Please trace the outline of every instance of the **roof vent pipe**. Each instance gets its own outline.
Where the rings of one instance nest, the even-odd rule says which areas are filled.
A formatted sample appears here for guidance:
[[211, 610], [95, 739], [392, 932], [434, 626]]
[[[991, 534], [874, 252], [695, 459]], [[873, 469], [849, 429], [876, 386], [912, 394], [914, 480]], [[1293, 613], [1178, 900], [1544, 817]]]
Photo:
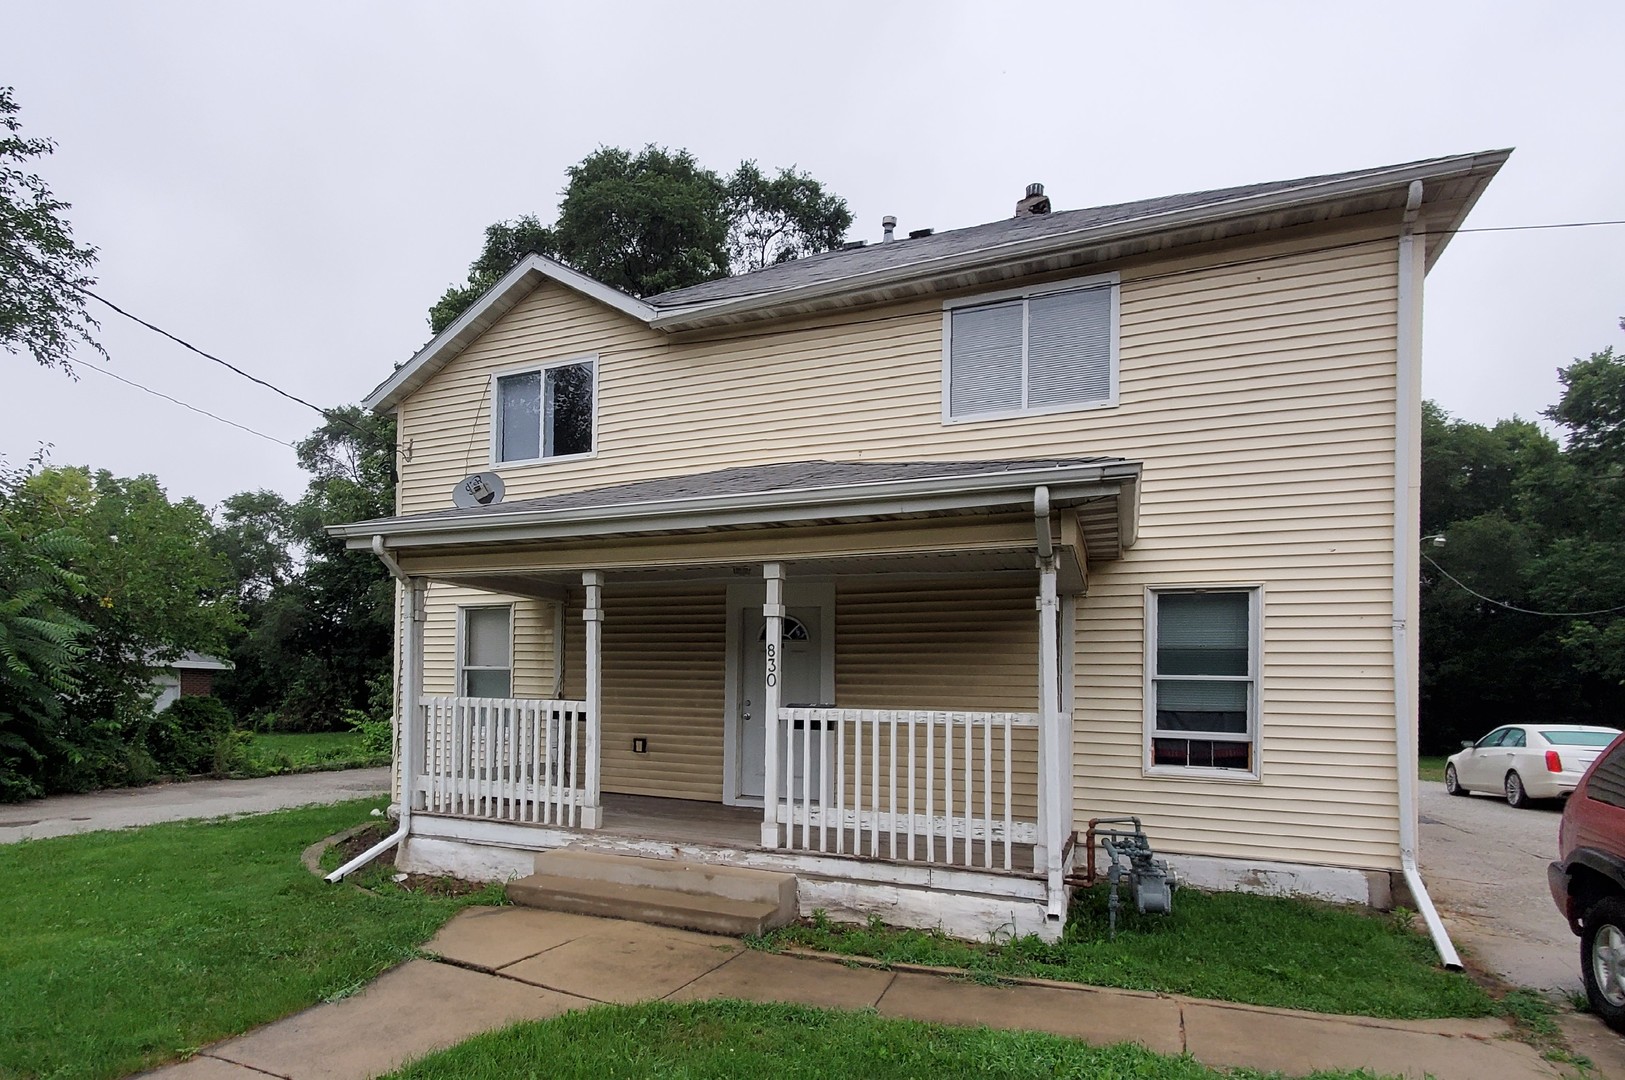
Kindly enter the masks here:
[[894, 233], [897, 223], [896, 217], [892, 215], [887, 215], [882, 218], [883, 236], [883, 242], [889, 242], [894, 240]]
[[1051, 206], [1049, 198], [1045, 196], [1043, 184], [1035, 182], [1028, 185], [1025, 190], [1025, 195], [1016, 205], [1015, 216], [1020, 217], [1029, 215], [1046, 214], [1050, 212]]

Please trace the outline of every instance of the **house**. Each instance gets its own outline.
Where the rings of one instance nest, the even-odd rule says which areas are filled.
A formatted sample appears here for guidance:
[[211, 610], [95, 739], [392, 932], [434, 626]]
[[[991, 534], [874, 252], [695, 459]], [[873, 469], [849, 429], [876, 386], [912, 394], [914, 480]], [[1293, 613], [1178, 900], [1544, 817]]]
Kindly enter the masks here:
[[[1416, 869], [1415, 744], [1420, 330], [1424, 278], [1509, 153], [1501, 150], [1061, 213], [1035, 184], [1002, 221], [857, 246], [643, 299], [532, 254], [368, 397], [367, 406], [396, 416], [402, 453], [396, 516], [335, 528], [353, 549], [374, 551], [400, 579], [401, 866], [490, 878], [529, 873], [534, 854], [561, 846], [794, 872], [799, 905], [957, 931], [1059, 934], [1089, 820], [1135, 814], [1187, 882], [1385, 904], [1404, 887], [1438, 928]], [[474, 473], [481, 504], [454, 506], [453, 489]]]
[[178, 658], [164, 666], [152, 679], [157, 695], [152, 706], [155, 712], [163, 711], [181, 696], [213, 696], [214, 678], [217, 672], [232, 670], [233, 666], [229, 661], [187, 650]]

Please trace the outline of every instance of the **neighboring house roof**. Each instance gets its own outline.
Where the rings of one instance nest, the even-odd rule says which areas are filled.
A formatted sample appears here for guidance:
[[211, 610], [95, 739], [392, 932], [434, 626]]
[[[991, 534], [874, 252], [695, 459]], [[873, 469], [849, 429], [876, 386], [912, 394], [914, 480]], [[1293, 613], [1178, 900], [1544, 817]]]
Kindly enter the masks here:
[[192, 651], [187, 651], [180, 657], [167, 665], [170, 669], [179, 670], [195, 670], [218, 671], [233, 670], [234, 666], [231, 662], [212, 656]]
[[757, 523], [785, 524], [836, 517], [885, 516], [937, 511], [1030, 506], [1035, 487], [1050, 487], [1055, 508], [1097, 499], [1106, 491], [1121, 496], [1113, 514], [1121, 519], [1116, 542], [1125, 548], [1133, 543], [1135, 494], [1141, 469], [1137, 462], [1111, 457], [909, 462], [845, 462], [813, 461], [742, 467], [620, 484], [470, 509], [457, 508], [333, 526], [327, 530], [361, 548], [377, 535], [387, 536], [390, 548], [468, 540], [502, 540], [518, 534], [530, 537], [577, 537]]
[[542, 255], [528, 255], [466, 311], [365, 398], [367, 408], [388, 412], [546, 280], [557, 282], [661, 331], [678, 332], [965, 288], [1022, 275], [1058, 270], [1141, 252], [1403, 207], [1410, 183], [1423, 181], [1427, 260], [1430, 267], [1511, 150], [1495, 150], [1387, 166], [1177, 195], [1087, 209], [1021, 216], [922, 237], [838, 250], [643, 299], [631, 297]]

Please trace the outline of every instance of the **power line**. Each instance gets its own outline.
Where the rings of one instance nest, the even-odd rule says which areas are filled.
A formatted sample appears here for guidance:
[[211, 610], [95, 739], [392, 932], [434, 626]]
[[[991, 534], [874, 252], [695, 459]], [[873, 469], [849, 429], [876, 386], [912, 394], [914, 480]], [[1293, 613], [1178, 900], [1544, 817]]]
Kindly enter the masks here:
[[144, 392], [171, 402], [201, 415], [291, 449], [297, 449], [296, 445], [221, 416], [117, 374], [106, 368], [99, 365], [80, 360], [79, 365], [89, 370], [94, 370], [124, 384], [131, 386]]
[[1621, 605], [1588, 611], [1540, 611], [1519, 607], [1487, 596], [1471, 588], [1447, 571], [1424, 552], [1421, 556], [1446, 578], [1465, 591], [1477, 598], [1501, 608], [1515, 612], [1540, 616], [1565, 617], [1580, 617], [1615, 613], [1625, 611], [1625, 605]]
[[175, 334], [128, 311], [82, 284], [67, 277], [35, 259], [27, 252], [7, 243], [6, 248], [41, 272], [48, 274], [64, 285], [102, 304], [120, 315], [200, 356], [229, 370], [236, 374], [289, 400], [313, 410], [326, 419], [338, 422], [362, 435], [367, 434], [364, 430], [344, 417], [321, 407], [196, 346]]

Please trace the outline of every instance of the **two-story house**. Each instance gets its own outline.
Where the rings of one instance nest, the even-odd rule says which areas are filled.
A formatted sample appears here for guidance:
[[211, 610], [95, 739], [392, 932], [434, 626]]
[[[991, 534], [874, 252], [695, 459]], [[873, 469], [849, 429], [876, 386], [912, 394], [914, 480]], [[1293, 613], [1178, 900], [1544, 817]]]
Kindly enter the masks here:
[[[1055, 212], [1035, 184], [1010, 217], [981, 226], [872, 242], [645, 299], [622, 294], [542, 256], [529, 256], [366, 399], [399, 421], [398, 515], [334, 530], [385, 561], [400, 581], [400, 866], [492, 878], [528, 873], [535, 853], [559, 847], [791, 871], [800, 905], [979, 935], [998, 929], [1057, 936], [1089, 819], [1136, 814], [1187, 881], [1384, 904], [1402, 881], [1438, 929], [1416, 871], [1415, 743], [1420, 329], [1424, 277], [1508, 154], [1497, 151], [1073, 211]], [[496, 474], [506, 494], [487, 489], [453, 493], [470, 473]]]

